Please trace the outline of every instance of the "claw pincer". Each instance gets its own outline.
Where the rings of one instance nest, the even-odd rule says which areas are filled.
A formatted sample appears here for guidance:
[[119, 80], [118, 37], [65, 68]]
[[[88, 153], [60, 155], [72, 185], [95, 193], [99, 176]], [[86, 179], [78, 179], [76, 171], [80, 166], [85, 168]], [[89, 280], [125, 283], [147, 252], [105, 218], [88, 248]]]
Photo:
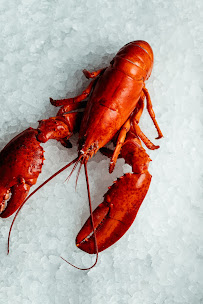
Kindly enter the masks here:
[[40, 174], [43, 163], [43, 149], [40, 144], [36, 137], [38, 133], [35, 129], [29, 128], [18, 135], [11, 140], [0, 153], [0, 203], [1, 211], [3, 211], [0, 215], [0, 217], [4, 218], [8, 217], [14, 213], [20, 206], [26, 197], [29, 191], [30, 187], [36, 183], [39, 174]]

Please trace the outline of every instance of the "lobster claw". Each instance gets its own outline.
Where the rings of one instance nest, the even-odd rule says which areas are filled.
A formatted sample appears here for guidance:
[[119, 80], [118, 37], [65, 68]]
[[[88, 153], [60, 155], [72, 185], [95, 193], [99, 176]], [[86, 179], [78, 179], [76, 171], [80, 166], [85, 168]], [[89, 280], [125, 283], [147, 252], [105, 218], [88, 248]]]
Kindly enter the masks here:
[[[151, 180], [151, 176], [148, 170], [148, 165], [151, 160], [142, 145], [139, 139], [135, 137], [133, 137], [129, 134], [122, 148], [121, 155], [128, 164], [132, 166], [133, 173], [127, 173], [116, 181], [109, 189], [104, 197], [104, 201], [97, 207], [93, 213], [93, 217], [98, 250], [98, 252], [102, 251], [109, 247], [119, 240], [126, 232], [132, 224], [145, 197], [149, 188]], [[76, 245], [82, 250], [91, 254], [96, 253], [95, 240], [92, 225], [91, 218], [89, 218], [81, 229], [76, 238]]]
[[[100, 252], [111, 246], [123, 236], [132, 224], [143, 201], [147, 193], [151, 180], [151, 176], [147, 170], [146, 172], [139, 174], [135, 174], [129, 173], [120, 178], [113, 184], [105, 195], [104, 200], [95, 210], [93, 214], [98, 250]], [[82, 250], [91, 254], [96, 253], [94, 236], [90, 217], [86, 222], [81, 230], [78, 234], [76, 240], [76, 245]]]
[[0, 215], [0, 217], [5, 218], [6, 218], [12, 215], [21, 205], [25, 199], [28, 194], [30, 187], [30, 186], [23, 182], [19, 182], [9, 189], [11, 190], [5, 189], [2, 185], [0, 188], [0, 201], [2, 202], [0, 205], [0, 212], [2, 212]]
[[61, 142], [65, 147], [69, 144], [68, 139], [76, 128], [75, 126], [80, 118], [79, 113], [71, 113], [60, 117], [52, 117], [48, 119], [40, 121], [37, 129], [29, 128], [22, 132], [11, 140], [0, 153], [0, 217], [5, 218], [11, 215], [21, 206], [29, 192], [30, 187], [35, 184], [42, 169], [44, 158], [44, 151], [40, 144], [45, 142], [51, 139], [55, 139]]
[[43, 149], [40, 144], [36, 137], [38, 133], [36, 129], [28, 128], [12, 139], [5, 147], [0, 153], [0, 213], [1, 211], [0, 217], [5, 218], [11, 215], [20, 207], [27, 195], [31, 186], [35, 184], [42, 167], [43, 163]]

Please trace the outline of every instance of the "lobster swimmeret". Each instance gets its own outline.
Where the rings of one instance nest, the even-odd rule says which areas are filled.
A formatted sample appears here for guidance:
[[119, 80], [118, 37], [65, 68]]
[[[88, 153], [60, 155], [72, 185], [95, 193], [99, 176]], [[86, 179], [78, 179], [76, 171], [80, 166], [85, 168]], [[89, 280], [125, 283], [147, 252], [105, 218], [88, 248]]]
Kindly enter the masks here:
[[[155, 118], [149, 93], [145, 86], [145, 82], [150, 76], [153, 65], [153, 53], [149, 44], [144, 41], [134, 41], [125, 45], [115, 56], [108, 67], [95, 72], [83, 71], [86, 77], [93, 79], [87, 88], [82, 94], [74, 98], [59, 100], [50, 99], [52, 106], [61, 107], [56, 116], [40, 121], [37, 129], [29, 128], [21, 133], [9, 142], [0, 154], [0, 217], [4, 218], [8, 217], [21, 208], [28, 194], [30, 187], [36, 183], [42, 167], [44, 158], [44, 152], [40, 144], [52, 139], [60, 141], [66, 148], [71, 146], [69, 139], [73, 133], [79, 132], [78, 151], [78, 157], [59, 171], [63, 170], [74, 163], [74, 170], [77, 164], [84, 165], [85, 169], [89, 200], [91, 204], [86, 164], [89, 159], [99, 150], [110, 158], [109, 173], [113, 171], [118, 157], [124, 158], [126, 163], [132, 166], [133, 173], [127, 173], [115, 182], [104, 196], [104, 200], [90, 216], [77, 236], [76, 243], [79, 248], [91, 254], [100, 252], [112, 245], [121, 238], [130, 227], [147, 192], [151, 181], [151, 176], [148, 170], [148, 165], [151, 160], [142, 146], [141, 139], [149, 149], [156, 149], [160, 146], [155, 146], [143, 133], [138, 125], [144, 106], [144, 101], [146, 97], [147, 110], [158, 132], [158, 139], [163, 136]], [[114, 151], [104, 147], [111, 140], [115, 145]], [[58, 172], [51, 177], [55, 176]]]

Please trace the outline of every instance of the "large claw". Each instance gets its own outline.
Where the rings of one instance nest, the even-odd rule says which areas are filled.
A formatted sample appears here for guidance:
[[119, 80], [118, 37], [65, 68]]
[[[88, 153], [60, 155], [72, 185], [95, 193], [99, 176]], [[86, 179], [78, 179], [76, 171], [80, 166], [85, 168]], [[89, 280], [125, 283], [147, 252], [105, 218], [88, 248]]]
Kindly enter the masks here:
[[43, 149], [40, 145], [40, 143], [35, 136], [39, 133], [35, 129], [29, 128], [18, 135], [10, 141], [0, 153], [0, 212], [3, 211], [0, 215], [0, 217], [5, 218], [11, 215], [20, 207], [27, 195], [31, 186], [36, 183], [37, 179], [42, 167], [43, 163]]
[[[122, 237], [132, 224], [141, 205], [147, 193], [151, 180], [151, 176], [147, 170], [145, 173], [135, 174], [128, 173], [116, 181], [105, 195], [103, 203], [98, 206], [93, 213], [94, 222], [96, 230], [96, 237], [99, 252], [104, 250], [116, 242]], [[84, 251], [91, 254], [96, 253], [95, 244], [92, 226], [90, 218], [89, 218], [77, 236], [76, 241], [77, 246]]]
[[[104, 201], [94, 210], [93, 215], [96, 238], [99, 252], [104, 250], [112, 245], [120, 239], [127, 231], [133, 222], [150, 186], [151, 176], [148, 170], [148, 165], [151, 160], [143, 147], [139, 138], [129, 132], [122, 148], [121, 155], [128, 164], [132, 166], [133, 173], [129, 173], [120, 178], [112, 185], [104, 197]], [[96, 253], [95, 240], [92, 226], [91, 217], [86, 222], [81, 230], [78, 234], [76, 240], [76, 245], [82, 250], [91, 254]]]
[[77, 126], [81, 118], [81, 113], [73, 113], [65, 114], [62, 116], [52, 117], [48, 119], [40, 121], [38, 128], [36, 129], [29, 128], [18, 135], [10, 141], [0, 153], [0, 217], [4, 218], [11, 215], [21, 206], [27, 195], [31, 186], [35, 184], [42, 168], [44, 157], [44, 153], [43, 149], [40, 145], [40, 143], [44, 143], [50, 139], [55, 139], [61, 142], [66, 147], [71, 144], [67, 141], [74, 131], [77, 131]]

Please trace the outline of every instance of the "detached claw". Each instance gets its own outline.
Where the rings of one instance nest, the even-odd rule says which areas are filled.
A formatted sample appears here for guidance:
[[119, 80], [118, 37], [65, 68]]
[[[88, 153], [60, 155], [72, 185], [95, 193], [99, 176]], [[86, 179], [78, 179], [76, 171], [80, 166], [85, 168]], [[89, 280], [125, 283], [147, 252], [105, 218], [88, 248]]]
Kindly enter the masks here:
[[[94, 222], [95, 226], [97, 243], [99, 253], [112, 245], [120, 239], [126, 232], [132, 224], [143, 201], [147, 193], [151, 180], [151, 176], [147, 170], [146, 172], [139, 174], [132, 174], [130, 173], [126, 174], [115, 182], [106, 194], [103, 202], [97, 207], [93, 213]], [[76, 242], [77, 247], [86, 252], [91, 254], [96, 253], [95, 244], [92, 226], [90, 217], [86, 222], [81, 230], [77, 235]]]

